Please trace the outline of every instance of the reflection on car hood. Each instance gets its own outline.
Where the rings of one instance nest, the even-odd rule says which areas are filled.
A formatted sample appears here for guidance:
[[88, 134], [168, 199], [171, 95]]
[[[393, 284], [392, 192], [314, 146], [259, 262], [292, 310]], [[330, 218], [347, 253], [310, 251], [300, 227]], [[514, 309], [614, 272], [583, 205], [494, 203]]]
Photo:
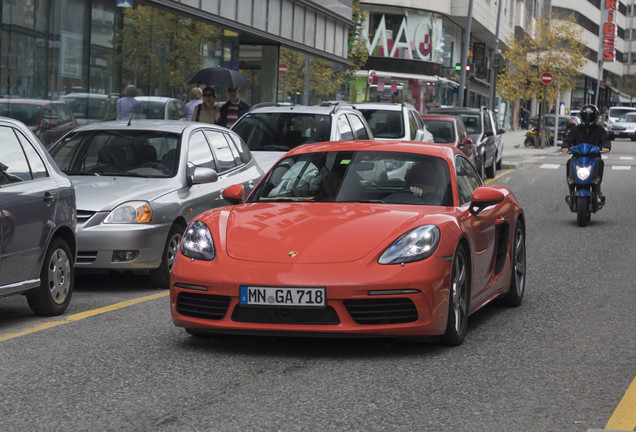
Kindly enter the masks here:
[[121, 203], [133, 200], [142, 200], [151, 201], [162, 195], [179, 188], [179, 184], [174, 179], [142, 178], [116, 176], [70, 176], [76, 191], [77, 203], [77, 209], [87, 211], [109, 211]]
[[[359, 260], [380, 246], [386, 247], [405, 232], [414, 227], [425, 224], [422, 218], [428, 213], [441, 211], [438, 207], [373, 204], [319, 203], [256, 203], [232, 208], [226, 228], [226, 251], [230, 257], [241, 260], [277, 263], [327, 263], [348, 262]], [[297, 253], [291, 262], [290, 254]]]

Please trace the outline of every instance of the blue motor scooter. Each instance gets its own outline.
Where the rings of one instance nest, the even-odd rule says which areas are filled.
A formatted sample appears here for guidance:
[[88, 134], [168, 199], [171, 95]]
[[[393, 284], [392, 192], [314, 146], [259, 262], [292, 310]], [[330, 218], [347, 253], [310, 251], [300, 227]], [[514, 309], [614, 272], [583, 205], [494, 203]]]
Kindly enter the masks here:
[[570, 148], [568, 152], [572, 155], [571, 162], [571, 166], [568, 175], [567, 181], [570, 187], [570, 195], [565, 197], [566, 202], [569, 206], [571, 211], [577, 213], [577, 222], [579, 226], [584, 227], [588, 225], [592, 214], [601, 209], [605, 202], [604, 197], [599, 200], [597, 194], [597, 187], [601, 180], [599, 169], [598, 158], [600, 155], [600, 147], [586, 143], [582, 143]]

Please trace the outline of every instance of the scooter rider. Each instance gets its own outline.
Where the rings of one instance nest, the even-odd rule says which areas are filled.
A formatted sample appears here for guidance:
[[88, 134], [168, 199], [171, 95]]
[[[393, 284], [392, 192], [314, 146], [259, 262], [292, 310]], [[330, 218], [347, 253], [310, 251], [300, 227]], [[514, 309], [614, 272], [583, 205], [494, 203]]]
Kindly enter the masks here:
[[[609, 135], [603, 126], [599, 124], [599, 109], [594, 105], [588, 104], [583, 106], [580, 112], [581, 124], [575, 126], [570, 129], [563, 141], [561, 152], [567, 153], [570, 147], [583, 143], [588, 143], [592, 145], [597, 146], [601, 149], [601, 153], [608, 153], [611, 149], [611, 143]], [[603, 176], [604, 162], [599, 156], [597, 163], [600, 181], [596, 187], [596, 193], [599, 203], [604, 203], [605, 199], [601, 192], [601, 184]], [[571, 159], [567, 161], [566, 172], [569, 179], [572, 163]], [[571, 194], [573, 190], [574, 185], [569, 185]]]

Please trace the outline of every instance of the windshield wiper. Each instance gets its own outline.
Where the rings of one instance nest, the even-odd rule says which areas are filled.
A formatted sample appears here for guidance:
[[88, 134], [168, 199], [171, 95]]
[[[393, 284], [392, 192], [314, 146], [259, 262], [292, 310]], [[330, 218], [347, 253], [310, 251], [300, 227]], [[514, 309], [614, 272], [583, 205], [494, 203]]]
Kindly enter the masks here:
[[83, 171], [79, 170], [74, 171], [70, 170], [64, 170], [63, 172], [67, 175], [78, 175], [93, 176], [100, 176], [100, 173], [96, 172]]
[[105, 176], [125, 176], [134, 177], [149, 178], [152, 176], [137, 173], [129, 172], [122, 172], [120, 171], [116, 172], [112, 172], [104, 171], [105, 172], [101, 172], [98, 174]]

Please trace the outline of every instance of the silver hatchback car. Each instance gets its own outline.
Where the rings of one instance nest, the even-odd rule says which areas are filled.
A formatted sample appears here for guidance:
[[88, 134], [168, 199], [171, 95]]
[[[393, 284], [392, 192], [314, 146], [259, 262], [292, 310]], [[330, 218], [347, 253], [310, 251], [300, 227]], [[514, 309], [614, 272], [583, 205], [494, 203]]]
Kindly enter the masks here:
[[248, 194], [264, 174], [239, 136], [225, 128], [209, 124], [178, 121], [133, 120], [129, 123], [122, 121], [90, 124], [78, 128], [61, 139], [50, 151], [58, 166], [72, 179], [77, 194], [78, 222], [77, 228], [78, 254], [76, 269], [148, 272], [152, 282], [159, 287], [168, 288], [170, 272], [183, 232], [193, 217], [206, 210], [229, 204], [221, 196], [223, 188], [241, 182]]
[[70, 180], [60, 171], [39, 141], [23, 123], [0, 116], [0, 297], [15, 294], [25, 294], [30, 307], [37, 315], [58, 315], [64, 312], [69, 304], [72, 295], [74, 279], [73, 267], [76, 253], [75, 227], [76, 219], [76, 205], [74, 188]]

